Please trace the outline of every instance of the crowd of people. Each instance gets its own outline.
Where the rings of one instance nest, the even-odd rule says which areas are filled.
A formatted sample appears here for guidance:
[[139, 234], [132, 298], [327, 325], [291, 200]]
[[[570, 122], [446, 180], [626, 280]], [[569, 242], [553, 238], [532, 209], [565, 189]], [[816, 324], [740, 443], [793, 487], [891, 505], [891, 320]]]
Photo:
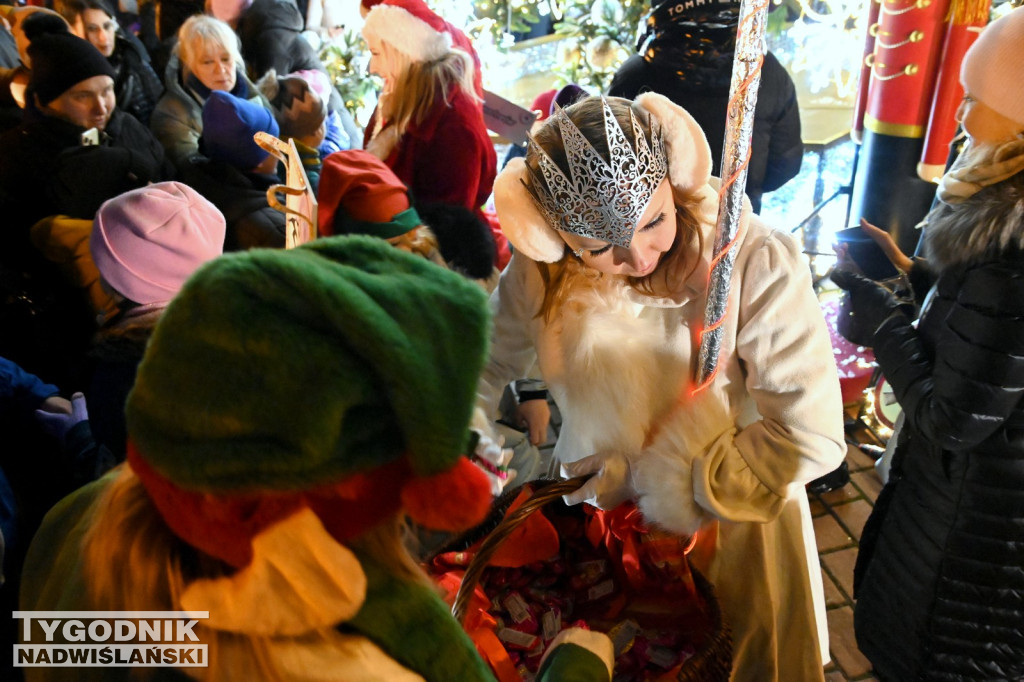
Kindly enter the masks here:
[[[795, 176], [802, 152], [793, 81], [769, 54], [755, 122], [749, 196], [740, 209], [716, 371], [704, 385], [694, 381], [715, 238], [727, 64], [734, 48], [737, 7], [653, 8], [637, 47], [604, 97], [574, 85], [540, 95], [530, 141], [499, 166], [483, 117], [482, 65], [467, 35], [418, 0], [363, 0], [356, 18], [318, 0], [152, 0], [136, 15], [104, 0], [54, 0], [51, 6], [3, 6], [0, 76], [0, 416], [5, 444], [0, 464], [0, 609], [51, 611], [208, 611], [197, 632], [211, 650], [210, 667], [187, 671], [197, 679], [490, 680], [495, 674], [425, 574], [412, 535], [466, 530], [480, 523], [506, 485], [550, 470], [505, 448], [496, 423], [511, 392], [515, 423], [535, 445], [546, 436], [553, 401], [562, 417], [553, 457], [563, 476], [590, 477], [564, 500], [606, 513], [634, 504], [648, 532], [690, 538], [687, 561], [714, 585], [732, 640], [732, 681], [822, 680], [829, 656], [824, 594], [805, 485], [839, 467], [846, 453], [842, 401], [830, 337], [798, 243], [757, 217], [761, 196]], [[988, 28], [965, 59], [963, 126], [972, 143], [940, 185], [938, 206], [929, 217], [927, 260], [901, 255], [883, 231], [864, 226], [915, 284], [922, 321], [842, 258], [836, 274], [905, 410], [891, 475], [868, 526], [857, 569], [857, 640], [883, 679], [1017, 679], [1024, 674], [1020, 500], [1024, 477], [1016, 420], [1020, 393], [1020, 185], [1024, 163], [1024, 91], [1007, 68], [1024, 46], [1024, 9]], [[315, 47], [358, 20], [382, 89], [365, 132], [345, 110]], [[547, 645], [537, 681], [612, 680], [613, 639], [583, 627], [567, 627]], [[316, 205], [317, 239], [286, 249], [289, 216], [267, 198], [287, 178], [280, 157], [255, 141], [259, 132], [294, 144]], [[28, 668], [27, 679], [85, 679], [81, 668]]]

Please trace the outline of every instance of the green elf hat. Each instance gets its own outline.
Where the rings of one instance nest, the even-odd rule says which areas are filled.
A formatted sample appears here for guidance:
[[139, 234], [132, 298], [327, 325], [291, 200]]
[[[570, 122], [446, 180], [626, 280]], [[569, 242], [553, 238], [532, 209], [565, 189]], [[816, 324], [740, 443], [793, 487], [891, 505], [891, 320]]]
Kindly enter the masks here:
[[485, 296], [477, 284], [371, 236], [322, 238], [292, 250], [256, 250], [223, 256], [200, 267], [165, 311], [149, 343], [125, 410], [131, 443], [128, 460], [171, 529], [186, 542], [233, 565], [244, 566], [252, 559], [251, 540], [261, 531], [304, 506], [314, 510], [330, 535], [342, 543], [402, 509], [422, 525], [443, 530], [464, 529], [483, 520], [491, 501], [486, 475], [462, 455], [471, 451], [468, 426], [487, 346], [489, 321]]

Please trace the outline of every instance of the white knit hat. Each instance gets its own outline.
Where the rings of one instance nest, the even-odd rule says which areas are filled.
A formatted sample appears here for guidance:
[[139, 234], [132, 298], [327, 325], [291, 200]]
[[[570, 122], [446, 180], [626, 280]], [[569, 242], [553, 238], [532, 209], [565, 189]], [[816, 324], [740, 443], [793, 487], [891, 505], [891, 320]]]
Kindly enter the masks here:
[[364, 38], [368, 41], [372, 38], [387, 43], [416, 62], [430, 62], [441, 58], [450, 52], [452, 45], [452, 38], [446, 22], [436, 14], [421, 0], [385, 0], [371, 7], [366, 17], [362, 32]]
[[1024, 80], [1021, 75], [1021, 65], [1024, 61], [1024, 9], [1018, 8], [990, 24], [966, 53], [961, 66], [961, 82], [968, 93], [998, 113], [1016, 122], [1024, 124]]

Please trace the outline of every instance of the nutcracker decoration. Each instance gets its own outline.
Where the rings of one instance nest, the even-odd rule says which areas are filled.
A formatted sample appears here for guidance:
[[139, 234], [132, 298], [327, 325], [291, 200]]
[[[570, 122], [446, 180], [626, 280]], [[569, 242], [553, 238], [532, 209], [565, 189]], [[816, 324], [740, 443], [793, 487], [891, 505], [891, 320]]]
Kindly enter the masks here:
[[[943, 68], [947, 29], [955, 21], [950, 14], [954, 4], [979, 0], [880, 0], [877, 19], [869, 28], [869, 36], [873, 37], [873, 51], [865, 58], [871, 76], [859, 86], [866, 89], [861, 156], [854, 184], [853, 213], [891, 232], [902, 250], [910, 254], [916, 250], [919, 234], [914, 228], [927, 213], [934, 197], [934, 185], [917, 177], [917, 164], [921, 156], [937, 89], [943, 92], [942, 99], [951, 96], [944, 88], [938, 88], [939, 73]], [[948, 78], [957, 78], [960, 70], [944, 67]], [[961, 41], [951, 39], [955, 46]]]
[[865, 36], [864, 58], [862, 61], [859, 82], [860, 86], [857, 93], [854, 111], [854, 116], [851, 133], [851, 139], [858, 145], [863, 143], [863, 123], [867, 100], [868, 84], [871, 73], [871, 69], [869, 55], [873, 55], [878, 24], [878, 20], [881, 4], [875, 0], [871, 0], [868, 5], [867, 30]]
[[950, 144], [954, 137], [957, 126], [955, 114], [964, 94], [959, 78], [962, 59], [967, 50], [974, 42], [988, 21], [991, 4], [990, 0], [953, 0], [950, 8], [932, 105], [921, 157], [917, 169], [920, 179], [934, 182], [944, 173], [950, 153]]

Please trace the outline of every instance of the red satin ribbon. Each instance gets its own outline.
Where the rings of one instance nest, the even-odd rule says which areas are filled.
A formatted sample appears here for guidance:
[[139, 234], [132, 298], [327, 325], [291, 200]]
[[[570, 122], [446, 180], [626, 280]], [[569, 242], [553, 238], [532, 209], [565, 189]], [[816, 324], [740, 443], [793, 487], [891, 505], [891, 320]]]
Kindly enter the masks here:
[[641, 513], [632, 502], [627, 502], [610, 511], [586, 507], [589, 516], [586, 525], [586, 534], [589, 541], [596, 547], [603, 544], [613, 562], [620, 567], [630, 585], [637, 589], [648, 584], [642, 563], [639, 535], [648, 532]]
[[617, 570], [625, 577], [631, 587], [638, 590], [666, 587], [680, 582], [685, 590], [693, 589], [686, 556], [696, 544], [697, 536], [686, 539], [659, 531], [652, 531], [647, 528], [641, 513], [631, 501], [609, 511], [587, 507], [586, 536], [593, 546], [604, 546]]
[[[488, 611], [491, 605], [483, 589], [478, 585], [475, 589], [467, 610], [464, 627], [480, 654], [490, 666], [499, 682], [521, 682], [521, 678], [504, 646], [496, 634], [497, 621]], [[445, 592], [444, 600], [451, 606], [454, 602], [455, 598], [464, 576], [464, 570], [451, 570], [435, 578], [437, 583]]]
[[487, 661], [499, 682], [522, 682], [522, 678], [516, 669], [502, 643], [495, 633], [495, 625], [489, 628], [481, 627], [468, 632], [482, 657]]

